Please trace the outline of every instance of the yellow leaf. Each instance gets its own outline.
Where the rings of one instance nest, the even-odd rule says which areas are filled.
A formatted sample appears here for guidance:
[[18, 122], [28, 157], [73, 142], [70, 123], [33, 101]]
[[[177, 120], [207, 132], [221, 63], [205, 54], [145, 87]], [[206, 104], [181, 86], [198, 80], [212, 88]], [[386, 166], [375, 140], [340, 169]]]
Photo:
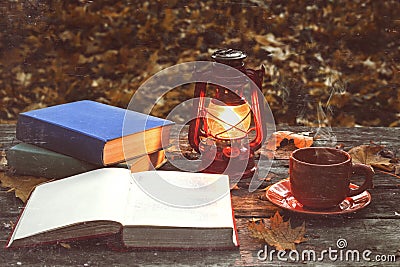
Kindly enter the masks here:
[[295, 250], [295, 245], [304, 242], [308, 240], [304, 236], [306, 231], [304, 221], [302, 225], [292, 229], [290, 221], [285, 222], [279, 212], [276, 212], [274, 216], [270, 218], [270, 225], [268, 226], [261, 220], [259, 221], [251, 220], [248, 225], [248, 229], [250, 230], [252, 236], [259, 239], [262, 239], [266, 242], [271, 246], [273, 246], [278, 250]]
[[49, 180], [49, 179], [30, 176], [9, 176], [2, 172], [1, 174], [0, 172], [0, 177], [1, 187], [6, 188], [11, 188], [7, 192], [15, 191], [15, 196], [19, 198], [24, 202], [27, 200], [31, 192], [34, 188], [36, 186], [39, 184], [50, 181]]

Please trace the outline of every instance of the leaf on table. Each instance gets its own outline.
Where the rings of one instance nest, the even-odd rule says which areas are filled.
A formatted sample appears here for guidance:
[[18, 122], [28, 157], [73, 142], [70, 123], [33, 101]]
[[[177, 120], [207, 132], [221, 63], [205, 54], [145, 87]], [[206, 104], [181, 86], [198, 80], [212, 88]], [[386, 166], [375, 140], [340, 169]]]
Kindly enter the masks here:
[[276, 212], [274, 216], [270, 218], [270, 225], [268, 226], [262, 221], [255, 221], [253, 220], [249, 222], [248, 227], [253, 237], [261, 239], [268, 243], [270, 246], [274, 246], [278, 250], [296, 250], [295, 245], [304, 242], [308, 240], [304, 236], [306, 231], [304, 221], [302, 225], [295, 228], [291, 228], [290, 220], [285, 222], [279, 212]]
[[237, 184], [235, 185], [230, 189], [233, 190], [239, 190], [240, 188]]
[[7, 169], [7, 163], [6, 154], [5, 150], [2, 150], [0, 153], [0, 170], [3, 171]]
[[289, 131], [278, 131], [273, 133], [270, 139], [268, 140], [267, 145], [267, 149], [272, 150], [276, 150], [282, 147], [283, 146], [283, 142], [285, 139], [289, 141], [291, 141], [292, 140], [296, 148], [300, 148], [309, 147], [313, 144], [313, 138], [302, 133], [296, 133]]
[[[375, 145], [362, 145], [354, 147], [349, 150], [349, 153], [352, 157], [353, 163], [360, 163], [372, 166], [387, 171], [394, 171], [396, 166], [392, 161], [394, 160], [394, 153], [387, 153], [384, 146], [379, 145]], [[390, 155], [390, 157], [386, 157], [383, 155]]]
[[50, 181], [49, 180], [49, 179], [30, 176], [8, 176], [4, 172], [0, 173], [0, 182], [1, 182], [0, 186], [4, 188], [10, 188], [9, 192], [15, 191], [15, 196], [19, 198], [25, 203], [33, 189], [38, 185], [42, 183]]
[[299, 148], [308, 147], [313, 144], [313, 137], [308, 136], [307, 137], [308, 133], [296, 133], [288, 131], [279, 131], [273, 133], [271, 137], [267, 141], [263, 154], [272, 153], [272, 155], [267, 155], [268, 158], [271, 158], [271, 156], [276, 159], [289, 159], [290, 154], [295, 150]]
[[69, 249], [71, 249], [71, 245], [67, 243], [63, 242], [58, 243], [64, 248]]
[[272, 185], [271, 183], [270, 185], [268, 185], [264, 188], [260, 190], [262, 191], [267, 191]]

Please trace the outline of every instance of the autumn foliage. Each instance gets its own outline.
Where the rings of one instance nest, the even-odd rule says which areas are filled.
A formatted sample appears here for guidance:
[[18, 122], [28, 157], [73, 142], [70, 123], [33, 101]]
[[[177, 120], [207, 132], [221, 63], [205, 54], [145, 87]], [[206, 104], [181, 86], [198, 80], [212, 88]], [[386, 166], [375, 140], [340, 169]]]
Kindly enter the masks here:
[[[216, 48], [231, 47], [243, 50], [248, 54], [247, 65], [254, 68], [264, 64], [266, 68], [266, 78], [264, 82], [264, 93], [277, 123], [294, 125], [369, 126], [400, 126], [400, 103], [399, 76], [400, 21], [398, 15], [400, 2], [395, 0], [381, 1], [274, 1], [270, 0], [222, 1], [189, 1], [163, 0], [153, 1], [123, 0], [17, 1], [0, 2], [0, 122], [15, 121], [18, 112], [81, 99], [90, 99], [119, 106], [126, 107], [135, 90], [149, 77], [164, 68], [182, 62], [198, 60], [209, 60], [209, 54]], [[171, 94], [153, 114], [157, 116], [166, 116], [172, 107], [191, 97], [192, 90], [183, 90], [179, 93]]]
[[305, 222], [300, 226], [293, 228], [290, 221], [284, 221], [281, 215], [276, 211], [275, 215], [269, 219], [269, 226], [262, 220], [252, 219], [248, 224], [248, 228], [250, 232], [251, 236], [262, 240], [269, 244], [270, 246], [274, 246], [277, 250], [296, 250], [296, 244], [308, 241], [304, 236], [306, 232]]

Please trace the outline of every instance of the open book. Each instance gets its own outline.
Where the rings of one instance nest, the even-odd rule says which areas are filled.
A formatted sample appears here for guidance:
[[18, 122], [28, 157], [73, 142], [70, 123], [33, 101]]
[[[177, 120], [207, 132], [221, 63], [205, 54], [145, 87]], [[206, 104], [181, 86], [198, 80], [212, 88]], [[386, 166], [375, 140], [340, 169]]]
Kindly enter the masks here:
[[226, 248], [238, 246], [237, 237], [232, 209], [228, 176], [216, 174], [190, 173], [173, 171], [151, 171], [132, 173], [127, 169], [119, 168], [103, 168], [37, 186], [32, 193], [13, 231], [9, 241], [6, 247], [24, 246], [116, 234], [121, 234], [122, 244], [127, 247], [150, 248]]

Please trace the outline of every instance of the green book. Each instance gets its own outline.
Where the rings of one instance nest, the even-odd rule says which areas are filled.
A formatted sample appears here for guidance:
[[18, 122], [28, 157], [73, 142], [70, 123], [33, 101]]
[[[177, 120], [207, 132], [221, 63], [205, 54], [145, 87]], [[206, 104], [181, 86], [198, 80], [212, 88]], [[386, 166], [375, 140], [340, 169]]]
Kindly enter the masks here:
[[7, 151], [6, 156], [8, 165], [15, 174], [36, 176], [48, 178], [62, 178], [100, 168], [101, 166], [96, 165], [59, 153], [33, 145], [21, 143], [14, 146]]
[[[6, 154], [7, 164], [15, 174], [35, 176], [54, 179], [63, 178], [104, 167], [101, 165], [97, 165], [84, 161], [59, 153], [33, 145], [24, 143], [20, 143], [9, 149]], [[152, 153], [133, 158], [124, 163], [120, 163], [113, 166], [113, 167], [126, 168], [130, 168], [132, 172], [138, 172], [151, 170], [160, 168], [166, 161], [164, 150], [159, 150]]]

